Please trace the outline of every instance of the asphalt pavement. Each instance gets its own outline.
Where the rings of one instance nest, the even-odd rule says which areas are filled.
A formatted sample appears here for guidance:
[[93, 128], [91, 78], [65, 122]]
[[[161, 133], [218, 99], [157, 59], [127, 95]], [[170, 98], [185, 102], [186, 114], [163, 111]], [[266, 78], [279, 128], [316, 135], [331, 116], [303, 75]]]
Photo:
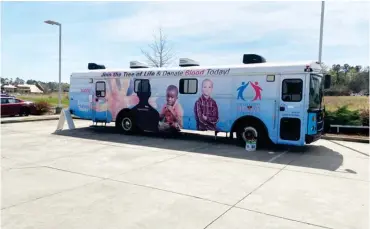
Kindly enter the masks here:
[[189, 131], [180, 136], [156, 135], [149, 134], [128, 136], [117, 133], [114, 127], [92, 127], [89, 121], [75, 120], [76, 129], [54, 133], [58, 120], [7, 124], [1, 125], [2, 217], [1, 228], [11, 229], [32, 228], [42, 229], [89, 228], [187, 228], [191, 229], [242, 228], [331, 228], [340, 229], [354, 228], [362, 229], [369, 228], [369, 144], [322, 140], [303, 147], [276, 147], [248, 152], [222, 136], [216, 139], [210, 134], [199, 135]]

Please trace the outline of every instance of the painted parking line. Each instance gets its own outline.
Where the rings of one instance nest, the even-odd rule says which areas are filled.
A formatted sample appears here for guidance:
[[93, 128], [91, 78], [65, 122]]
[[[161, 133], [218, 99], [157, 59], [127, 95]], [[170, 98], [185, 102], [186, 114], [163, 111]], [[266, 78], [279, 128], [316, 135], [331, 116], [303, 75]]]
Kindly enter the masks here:
[[288, 152], [288, 150], [284, 151], [283, 153], [279, 154], [274, 157], [271, 158], [268, 162], [270, 163], [274, 161], [278, 158], [282, 156]]

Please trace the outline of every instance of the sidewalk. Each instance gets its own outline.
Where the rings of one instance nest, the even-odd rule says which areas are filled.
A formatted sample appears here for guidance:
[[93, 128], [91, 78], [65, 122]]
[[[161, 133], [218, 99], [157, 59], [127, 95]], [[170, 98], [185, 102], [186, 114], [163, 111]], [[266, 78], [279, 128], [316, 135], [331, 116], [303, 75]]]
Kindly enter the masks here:
[[369, 143], [369, 136], [350, 135], [338, 134], [325, 134], [326, 135], [322, 136], [322, 139], [331, 140], [345, 141], [356, 142], [365, 143]]

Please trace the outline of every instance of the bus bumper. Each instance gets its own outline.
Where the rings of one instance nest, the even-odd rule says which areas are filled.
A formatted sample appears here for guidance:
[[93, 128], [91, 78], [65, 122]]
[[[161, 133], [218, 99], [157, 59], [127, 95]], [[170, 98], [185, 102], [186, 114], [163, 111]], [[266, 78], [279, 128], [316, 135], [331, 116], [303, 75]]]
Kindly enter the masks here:
[[319, 134], [311, 135], [307, 135], [305, 136], [305, 140], [306, 144], [309, 144], [316, 141], [320, 139], [322, 135], [321, 133], [317, 133]]

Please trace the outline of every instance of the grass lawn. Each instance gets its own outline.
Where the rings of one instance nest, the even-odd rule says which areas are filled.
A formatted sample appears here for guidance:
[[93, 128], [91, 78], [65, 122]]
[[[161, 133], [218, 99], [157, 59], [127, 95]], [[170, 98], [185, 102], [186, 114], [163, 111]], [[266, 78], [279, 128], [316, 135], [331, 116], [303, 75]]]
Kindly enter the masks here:
[[325, 96], [324, 98], [324, 102], [326, 109], [326, 110], [333, 111], [342, 106], [347, 105], [349, 110], [369, 109], [369, 97], [367, 96]]
[[[45, 94], [39, 95], [35, 94], [29, 95], [25, 95], [17, 96], [17, 98], [24, 100], [36, 102], [41, 101], [45, 101], [52, 105], [53, 106], [57, 106], [58, 104], [58, 93], [53, 93], [51, 94]], [[61, 102], [63, 107], [65, 108], [69, 106], [69, 104], [68, 93], [62, 93], [62, 98]]]

